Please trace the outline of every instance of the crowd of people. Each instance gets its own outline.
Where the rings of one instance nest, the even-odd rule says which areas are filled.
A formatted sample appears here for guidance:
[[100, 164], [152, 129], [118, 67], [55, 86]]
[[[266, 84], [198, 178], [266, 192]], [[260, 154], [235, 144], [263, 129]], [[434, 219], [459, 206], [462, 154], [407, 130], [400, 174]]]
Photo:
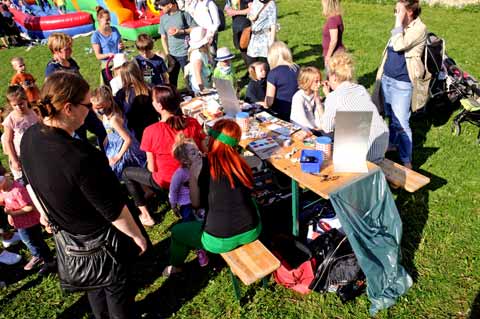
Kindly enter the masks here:
[[[19, 232], [2, 231], [5, 247], [19, 238], [26, 244], [32, 257], [23, 268], [28, 271], [41, 264], [40, 273], [55, 271], [55, 260], [43, 238], [40, 224], [76, 234], [85, 235], [112, 228], [124, 237], [126, 258], [119, 258], [120, 262], [131, 266], [132, 252], [143, 254], [147, 248], [149, 240], [143, 228], [155, 225], [155, 213], [148, 204], [149, 198], [167, 193], [171, 207], [181, 220], [172, 230], [169, 265], [162, 271], [166, 277], [178, 272], [190, 250], [196, 250], [200, 267], [208, 264], [208, 253], [223, 253], [254, 240], [260, 235], [262, 228], [258, 209], [250, 195], [254, 186], [252, 171], [236, 149], [243, 133], [237, 123], [231, 120], [220, 120], [206, 133], [197, 120], [182, 113], [180, 93], [177, 88], [180, 71], [184, 74], [188, 88], [196, 95], [212, 88], [212, 78], [228, 80], [237, 88], [240, 82], [233, 67], [234, 54], [227, 47], [218, 47], [218, 34], [221, 23], [220, 12], [212, 0], [157, 0], [163, 14], [158, 27], [163, 54], [153, 52], [154, 39], [143, 33], [134, 42], [139, 54], [130, 60], [123, 52], [124, 46], [119, 32], [111, 23], [110, 13], [102, 7], [97, 8], [98, 28], [90, 38], [93, 51], [100, 64], [98, 87], [91, 87], [82, 76], [80, 66], [72, 57], [72, 38], [64, 33], [51, 33], [47, 45], [53, 57], [46, 64], [44, 85], [39, 89], [33, 76], [27, 72], [25, 61], [20, 56], [10, 60], [15, 73], [5, 95], [11, 111], [3, 121], [2, 147], [8, 159], [11, 176], [2, 168], [0, 179], [0, 198], [9, 223]], [[232, 18], [232, 39], [248, 71], [247, 102], [257, 104], [281, 119], [298, 124], [310, 135], [333, 135], [336, 111], [371, 111], [373, 115], [367, 159], [374, 162], [382, 159], [388, 149], [398, 149], [402, 163], [409, 168], [412, 162], [412, 133], [409, 125], [410, 109], [421, 105], [425, 93], [420, 80], [423, 73], [422, 55], [426, 40], [426, 28], [419, 17], [421, 11], [418, 0], [399, 0], [395, 7], [395, 23], [377, 77], [381, 95], [378, 105], [384, 105], [388, 127], [365, 88], [355, 82], [354, 62], [342, 40], [345, 29], [339, 0], [321, 0], [326, 21], [322, 33], [324, 75], [318, 67], [297, 65], [288, 46], [275, 38], [278, 27], [275, 0], [228, 0], [224, 9], [226, 15]], [[125, 274], [107, 286], [87, 291], [95, 318], [131, 318], [129, 305], [133, 302], [129, 280], [129, 267], [125, 267]], [[17, 264], [22, 257], [3, 249], [0, 254], [0, 263]], [[37, 210], [31, 197], [38, 197], [45, 209]], [[87, 140], [87, 130], [96, 136], [96, 146]], [[138, 212], [128, 209], [128, 194], [132, 199]], [[33, 188], [34, 194], [26, 192], [27, 183]]]

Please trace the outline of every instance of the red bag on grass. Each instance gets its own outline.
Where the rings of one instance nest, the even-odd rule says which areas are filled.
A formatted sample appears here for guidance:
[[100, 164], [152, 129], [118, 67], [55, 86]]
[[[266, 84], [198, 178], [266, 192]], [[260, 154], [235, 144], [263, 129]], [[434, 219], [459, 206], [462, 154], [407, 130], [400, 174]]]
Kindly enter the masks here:
[[279, 284], [285, 287], [296, 291], [302, 294], [307, 294], [311, 291], [309, 287], [315, 276], [316, 262], [309, 248], [297, 239], [290, 236], [278, 235], [273, 241], [273, 252], [281, 262], [280, 268], [275, 271], [274, 274], [275, 281]]

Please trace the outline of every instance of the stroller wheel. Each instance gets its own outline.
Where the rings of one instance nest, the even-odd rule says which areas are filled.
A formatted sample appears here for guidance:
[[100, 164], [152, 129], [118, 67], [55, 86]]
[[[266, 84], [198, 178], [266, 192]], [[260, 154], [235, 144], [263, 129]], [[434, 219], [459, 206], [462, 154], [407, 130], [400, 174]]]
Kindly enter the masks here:
[[451, 127], [451, 131], [455, 136], [459, 136], [461, 132], [461, 127], [459, 123], [456, 123], [454, 122]]

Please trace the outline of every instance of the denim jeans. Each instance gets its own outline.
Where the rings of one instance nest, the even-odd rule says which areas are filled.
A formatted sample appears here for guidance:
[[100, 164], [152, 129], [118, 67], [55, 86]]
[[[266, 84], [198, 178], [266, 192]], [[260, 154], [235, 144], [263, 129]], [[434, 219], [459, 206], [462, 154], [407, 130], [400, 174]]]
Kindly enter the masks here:
[[385, 115], [390, 118], [389, 131], [390, 129], [389, 141], [390, 145], [397, 146], [400, 156], [400, 160], [404, 163], [412, 163], [412, 133], [409, 122], [411, 112], [410, 110], [413, 87], [410, 82], [399, 81], [385, 75], [383, 75], [381, 83], [384, 96]]
[[144, 206], [146, 205], [143, 189], [142, 189], [141, 185], [145, 185], [158, 190], [163, 189], [154, 181], [152, 174], [149, 170], [145, 168], [135, 167], [128, 167], [123, 170], [122, 176], [122, 180], [124, 181], [128, 191], [132, 197], [137, 207]]
[[17, 230], [22, 242], [26, 245], [32, 256], [42, 258], [44, 261], [49, 262], [53, 260], [53, 256], [48, 246], [43, 238], [42, 230], [40, 224], [38, 224], [27, 228], [18, 228]]
[[175, 85], [173, 86], [177, 87], [178, 80], [178, 76], [180, 71], [180, 67], [183, 71], [185, 67], [188, 63], [188, 56], [182, 56], [180, 57], [176, 56], [172, 56], [174, 61], [175, 61], [174, 67], [172, 69], [169, 73], [169, 78], [170, 84]]

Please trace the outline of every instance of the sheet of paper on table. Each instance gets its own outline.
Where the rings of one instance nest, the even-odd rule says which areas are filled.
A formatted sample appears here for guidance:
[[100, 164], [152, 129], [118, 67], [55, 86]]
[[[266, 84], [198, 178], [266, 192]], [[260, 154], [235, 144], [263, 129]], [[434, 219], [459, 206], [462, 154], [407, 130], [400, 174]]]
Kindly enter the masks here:
[[233, 117], [234, 116], [241, 111], [240, 104], [233, 87], [231, 81], [222, 79], [214, 78], [214, 83], [219, 97], [225, 113], [226, 114]]
[[355, 112], [337, 111], [335, 118], [334, 146], [333, 156], [334, 172], [363, 173], [368, 172], [366, 157], [368, 150], [368, 142], [370, 133], [372, 117], [372, 112]]

